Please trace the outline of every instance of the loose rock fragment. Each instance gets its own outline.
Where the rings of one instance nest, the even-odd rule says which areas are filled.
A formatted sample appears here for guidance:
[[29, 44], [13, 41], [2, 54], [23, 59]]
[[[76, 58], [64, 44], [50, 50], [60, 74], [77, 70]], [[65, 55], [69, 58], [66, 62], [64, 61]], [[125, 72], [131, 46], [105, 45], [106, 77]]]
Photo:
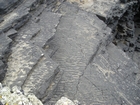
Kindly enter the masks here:
[[60, 100], [59, 99], [55, 105], [79, 105], [77, 104], [78, 102], [78, 101], [75, 103], [66, 97], [62, 97]]

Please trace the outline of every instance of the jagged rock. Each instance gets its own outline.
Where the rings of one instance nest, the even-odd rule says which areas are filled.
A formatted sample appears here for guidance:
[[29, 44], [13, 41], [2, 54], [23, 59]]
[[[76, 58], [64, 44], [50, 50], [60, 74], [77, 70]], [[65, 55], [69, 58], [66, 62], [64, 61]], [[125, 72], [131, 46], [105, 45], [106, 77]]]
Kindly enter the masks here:
[[19, 1], [20, 2], [23, 0], [1, 0], [0, 3], [0, 15], [1, 15], [5, 13], [13, 7], [15, 7], [16, 3], [17, 5]]
[[[82, 9], [89, 12], [94, 13], [101, 19], [108, 23], [108, 22], [113, 20], [114, 21], [117, 21], [128, 8], [130, 5], [138, 1], [133, 1], [129, 3], [125, 3], [122, 0], [120, 3], [120, 0], [112, 0], [114, 1], [106, 0], [107, 1], [101, 0], [95, 0], [97, 1], [89, 0], [66, 0], [69, 1], [73, 3], [75, 2], [79, 4]], [[121, 3], [123, 2], [123, 4]], [[114, 20], [112, 19], [116, 19]]]
[[139, 26], [136, 24], [139, 24], [139, 21], [137, 21], [137, 16], [139, 16], [139, 6], [137, 5], [133, 5], [135, 6], [129, 7], [129, 8], [120, 19], [118, 23], [117, 29], [118, 31], [113, 42], [114, 44], [120, 48], [125, 52], [126, 52], [127, 56], [128, 54], [130, 58], [133, 59], [139, 66], [139, 53], [136, 52], [139, 52]]
[[22, 29], [19, 33], [20, 36], [18, 36], [19, 41], [20, 40], [28, 40], [32, 43], [40, 47], [44, 47], [49, 40], [54, 36], [56, 29], [55, 29], [57, 26], [59, 22], [59, 20], [61, 16], [60, 14], [48, 12], [47, 10], [43, 10], [45, 11], [38, 17], [39, 21], [39, 22], [36, 23], [33, 21], [32, 20], [27, 23]]
[[[1, 22], [0, 27], [0, 31], [6, 31], [10, 29], [12, 27], [14, 27], [16, 29], [20, 28], [22, 26], [27, 22], [30, 17], [30, 13], [29, 13], [30, 11], [35, 9], [36, 8], [37, 8], [41, 1], [42, 0], [25, 0], [24, 2], [10, 13], [4, 16], [4, 20]], [[7, 0], [10, 1], [12, 0]]]
[[[32, 0], [27, 2], [27, 1], [23, 3], [24, 6], [20, 6], [16, 9], [15, 10], [11, 9], [13, 6], [15, 9], [15, 5], [19, 2], [21, 1], [19, 0], [1, 0], [0, 3], [1, 7], [0, 5], [0, 11], [2, 12], [0, 14], [7, 12], [10, 9], [14, 11], [11, 11], [10, 13], [3, 16], [1, 16], [2, 22], [1, 20], [0, 29], [0, 33], [2, 33], [1, 35], [0, 42], [1, 47], [0, 50], [0, 60], [2, 60], [6, 67], [7, 58], [10, 53], [10, 49], [12, 40], [8, 37], [12, 37], [11, 38], [16, 34], [9, 32], [11, 33], [8, 33], [10, 35], [4, 35], [6, 34], [4, 32], [8, 30], [13, 27], [16, 29], [20, 28], [23, 24], [24, 25], [27, 20], [28, 20], [29, 16], [29, 8], [31, 8], [31, 6], [29, 6], [35, 3], [34, 2], [36, 1], [32, 1]], [[6, 71], [4, 71], [2, 76], [0, 77], [4, 77], [4, 72]], [[28, 7], [26, 7], [27, 4]], [[29, 4], [30, 2], [30, 5]], [[7, 31], [6, 33], [7, 34]]]
[[12, 39], [14, 40], [17, 35], [17, 31], [15, 29], [11, 29], [9, 30], [5, 33], [6, 35], [7, 36]]

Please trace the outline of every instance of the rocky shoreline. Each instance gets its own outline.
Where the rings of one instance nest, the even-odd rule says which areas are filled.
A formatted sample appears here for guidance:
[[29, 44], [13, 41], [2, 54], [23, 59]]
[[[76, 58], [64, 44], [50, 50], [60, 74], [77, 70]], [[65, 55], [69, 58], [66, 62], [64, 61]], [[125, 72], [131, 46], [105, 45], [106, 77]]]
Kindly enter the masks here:
[[0, 3], [0, 63], [0, 82], [10, 88], [14, 86], [18, 86], [27, 93], [33, 93], [37, 98], [41, 100], [44, 105], [55, 104], [57, 100], [64, 96], [72, 100], [79, 100], [82, 105], [120, 105], [124, 104], [129, 105], [138, 105], [140, 102], [140, 95], [138, 94], [140, 91], [140, 68], [139, 63], [140, 57], [139, 38], [140, 34], [139, 30], [140, 26], [140, 9], [139, 0], [96, 0], [95, 1], [91, 0], [2, 0]]

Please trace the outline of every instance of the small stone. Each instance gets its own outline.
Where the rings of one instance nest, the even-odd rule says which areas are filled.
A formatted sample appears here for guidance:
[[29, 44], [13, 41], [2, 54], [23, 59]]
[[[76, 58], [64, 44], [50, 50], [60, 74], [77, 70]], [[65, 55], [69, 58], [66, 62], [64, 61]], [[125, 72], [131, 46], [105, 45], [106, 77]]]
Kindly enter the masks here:
[[36, 96], [32, 94], [33, 95], [28, 95], [28, 98], [33, 105], [43, 105], [40, 100], [38, 100]]
[[65, 97], [62, 97], [60, 100], [59, 99], [55, 105], [75, 105], [71, 100]]
[[77, 100], [75, 100], [73, 101], [75, 105], [80, 105], [80, 102]]
[[21, 101], [17, 104], [19, 105], [23, 105], [22, 101]]
[[15, 85], [12, 89], [13, 92], [18, 94], [22, 94], [22, 92], [20, 90], [22, 89], [16, 86]]

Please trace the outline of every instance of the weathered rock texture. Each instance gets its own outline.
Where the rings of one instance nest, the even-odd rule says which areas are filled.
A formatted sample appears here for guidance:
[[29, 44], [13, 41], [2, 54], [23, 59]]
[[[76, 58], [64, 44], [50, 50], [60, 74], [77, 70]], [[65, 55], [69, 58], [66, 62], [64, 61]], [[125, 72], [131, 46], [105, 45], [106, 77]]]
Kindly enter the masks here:
[[[137, 0], [97, 0], [26, 0], [12, 1], [9, 0], [5, 1], [1, 1], [0, 4], [5, 3], [4, 8], [2, 6], [3, 12], [1, 12], [0, 35], [0, 81], [11, 87], [16, 85], [22, 88], [27, 93], [33, 93], [46, 105], [54, 103], [63, 96], [65, 96], [72, 100], [76, 99], [80, 101], [80, 104], [92, 105], [96, 104], [103, 105], [120, 105], [124, 104], [129, 105], [136, 105], [140, 104], [140, 67], [136, 64], [139, 64], [139, 60], [138, 56], [140, 56], [139, 49], [139, 26], [138, 22], [139, 10], [139, 1]], [[137, 27], [135, 32], [136, 25]]]
[[5, 86], [4, 88], [1, 84], [0, 82], [0, 105], [7, 105], [5, 104], [12, 105], [43, 105], [41, 101], [39, 99], [38, 100], [36, 96], [32, 94], [28, 94], [27, 97], [18, 87], [14, 86], [11, 90], [10, 88]]

